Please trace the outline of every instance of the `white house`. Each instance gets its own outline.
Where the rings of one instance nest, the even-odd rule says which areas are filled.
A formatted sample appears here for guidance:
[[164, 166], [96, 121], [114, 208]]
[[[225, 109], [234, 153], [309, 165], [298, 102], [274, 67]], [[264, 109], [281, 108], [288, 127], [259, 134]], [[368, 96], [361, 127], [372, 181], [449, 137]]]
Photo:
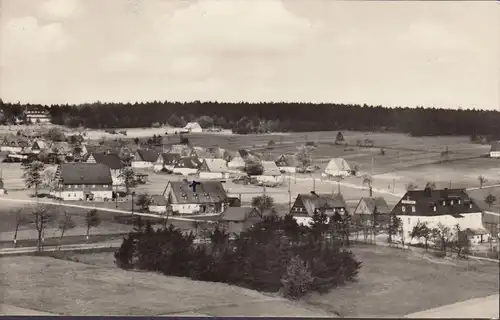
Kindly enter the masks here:
[[41, 140], [35, 140], [31, 146], [31, 153], [38, 154], [42, 151], [45, 150], [49, 149], [51, 147], [45, 141]]
[[113, 196], [112, 185], [112, 180], [110, 168], [103, 164], [93, 163], [66, 163], [59, 166], [56, 172], [56, 177], [57, 185], [54, 191], [51, 192], [52, 195], [63, 200], [91, 200], [102, 201], [111, 200]]
[[199, 181], [193, 189], [192, 181], [182, 180], [184, 181], [169, 181], [165, 189], [163, 195], [167, 202], [167, 206], [169, 206], [174, 213], [185, 214], [212, 214], [224, 212], [228, 205], [228, 199], [227, 194], [220, 181]]
[[294, 159], [289, 158], [285, 155], [281, 155], [275, 162], [281, 173], [295, 173], [296, 171], [296, 167]]
[[234, 170], [240, 170], [244, 169], [246, 164], [245, 160], [239, 151], [238, 151], [234, 157], [229, 161], [227, 165], [229, 169]]
[[154, 171], [156, 172], [160, 171], [164, 169], [169, 171], [173, 171], [174, 168], [176, 163], [180, 160], [181, 156], [180, 154], [176, 153], [161, 153], [158, 157], [157, 161], [154, 164]]
[[181, 157], [175, 164], [173, 170], [172, 170], [174, 174], [179, 174], [184, 176], [193, 175], [197, 174], [200, 166], [200, 164], [197, 159], [198, 158], [192, 157]]
[[490, 157], [493, 158], [500, 158], [500, 142], [496, 142], [491, 145], [490, 153]]
[[229, 169], [227, 163], [224, 159], [204, 159], [200, 167], [199, 171], [199, 175], [200, 179], [229, 179]]
[[28, 123], [49, 123], [50, 121], [50, 114], [47, 108], [46, 108], [42, 106], [29, 106], [24, 110], [24, 114]]
[[198, 122], [190, 122], [186, 124], [186, 126], [182, 129], [189, 132], [196, 133], [201, 133], [203, 130], [201, 126], [200, 126]]
[[312, 217], [314, 213], [321, 209], [329, 216], [333, 216], [337, 212], [342, 215], [347, 214], [347, 205], [341, 193], [333, 194], [319, 194], [315, 192], [312, 192], [308, 194], [299, 194], [296, 199], [291, 208], [290, 213], [297, 221], [300, 224], [309, 225], [312, 221]]
[[145, 149], [140, 149], [135, 152], [134, 157], [131, 163], [132, 168], [142, 168], [153, 169], [154, 165], [158, 158], [159, 154], [159, 152], [153, 150]]
[[162, 195], [152, 195], [149, 200], [148, 209], [150, 212], [157, 213], [165, 213], [167, 210], [167, 203], [165, 197]]
[[351, 173], [351, 169], [349, 165], [345, 159], [341, 158], [335, 158], [330, 160], [324, 172], [326, 175], [336, 177], [342, 177], [349, 176]]
[[[393, 209], [391, 213], [402, 219], [403, 231], [405, 235], [405, 241], [410, 241], [410, 234], [414, 227], [419, 223], [427, 223], [428, 227], [432, 229], [437, 227], [441, 224], [449, 228], [451, 233], [456, 236], [456, 225], [459, 225], [461, 230], [485, 230], [482, 221], [482, 211], [463, 189], [448, 189], [434, 190], [427, 188], [423, 190], [418, 190], [408, 191]], [[421, 242], [421, 239], [413, 239], [412, 242]]]
[[279, 169], [274, 161], [262, 161], [260, 162], [263, 168], [263, 171], [261, 175], [254, 176], [257, 180], [258, 181], [264, 184], [282, 184], [284, 179]]

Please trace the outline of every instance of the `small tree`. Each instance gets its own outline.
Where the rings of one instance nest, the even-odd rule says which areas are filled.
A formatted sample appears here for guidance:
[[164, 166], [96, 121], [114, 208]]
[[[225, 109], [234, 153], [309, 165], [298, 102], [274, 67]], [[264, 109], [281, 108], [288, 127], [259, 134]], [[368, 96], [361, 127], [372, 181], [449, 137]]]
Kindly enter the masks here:
[[263, 167], [260, 162], [254, 161], [252, 161], [248, 160], [245, 166], [245, 172], [249, 175], [261, 175], [263, 172]]
[[27, 215], [22, 212], [22, 210], [18, 209], [14, 212], [16, 220], [15, 223], [15, 230], [13, 242], [15, 247], [17, 244], [17, 239], [18, 231], [21, 226], [29, 224], [31, 222]]
[[484, 200], [487, 205], [488, 203], [489, 208], [491, 208], [491, 207], [497, 200], [497, 198], [493, 195], [491, 193], [487, 195]]
[[43, 182], [43, 178], [42, 174], [45, 168], [44, 164], [39, 161], [32, 161], [34, 162], [23, 164], [23, 177], [25, 181], [27, 188], [35, 187], [35, 197], [38, 198], [38, 190], [40, 186]]
[[135, 246], [134, 239], [130, 234], [126, 237], [125, 237], [119, 249], [115, 252], [114, 256], [115, 260], [115, 264], [120, 268], [127, 270], [133, 268], [133, 259], [135, 251]]
[[295, 158], [300, 168], [305, 169], [311, 165], [312, 163], [311, 157], [309, 151], [309, 149], [305, 146], [301, 146], [303, 147], [300, 147], [298, 152], [295, 154]]
[[438, 244], [443, 255], [446, 256], [447, 250], [451, 242], [451, 238], [452, 234], [450, 228], [446, 226], [441, 223], [438, 223], [437, 227], [432, 229], [431, 232], [433, 238], [436, 244]]
[[59, 221], [59, 223], [58, 227], [61, 232], [59, 242], [59, 249], [65, 232], [76, 227], [76, 225], [74, 221], [71, 217], [71, 216], [67, 214], [67, 212], [66, 211]]
[[125, 167], [121, 172], [118, 177], [118, 178], [122, 179], [125, 185], [127, 194], [130, 192], [130, 188], [134, 187], [138, 184], [135, 177], [135, 173], [132, 168], [128, 167]]
[[406, 190], [409, 191], [413, 191], [418, 189], [418, 185], [415, 183], [411, 182], [407, 184], [406, 185]]
[[271, 197], [267, 195], [261, 195], [259, 196], [253, 197], [251, 201], [251, 206], [257, 209], [258, 213], [259, 214], [262, 219], [265, 211], [274, 208], [274, 199]]
[[436, 183], [432, 181], [428, 181], [425, 186], [426, 189], [430, 189], [432, 190], [436, 189]]
[[369, 196], [372, 197], [372, 187], [373, 179], [372, 177], [368, 175], [364, 175], [363, 178], [363, 182], [362, 180], [363, 185], [367, 185], [369, 189]]
[[425, 243], [424, 244], [426, 252], [428, 249], [428, 242], [432, 235], [431, 229], [428, 227], [427, 223], [418, 222], [417, 225], [415, 225], [410, 233], [410, 238], [411, 236], [410, 243], [415, 238], [417, 239], [424, 238]]
[[93, 209], [88, 211], [85, 218], [86, 224], [86, 240], [90, 239], [89, 238], [90, 229], [93, 227], [97, 227], [101, 224], [101, 220], [98, 214], [98, 213], [97, 209]]
[[288, 298], [293, 299], [299, 299], [310, 291], [312, 287], [314, 280], [309, 264], [305, 262], [297, 255], [297, 256], [291, 258], [287, 266], [285, 274], [281, 277], [282, 291], [283, 295]]
[[459, 224], [456, 224], [455, 227], [456, 236], [456, 240], [454, 243], [458, 258], [462, 258], [463, 257], [463, 253], [467, 253], [469, 250], [470, 246], [470, 242], [467, 236], [466, 232], [462, 231]]
[[400, 234], [400, 231], [402, 227], [402, 220], [394, 214], [392, 214], [390, 218], [390, 220], [388, 230], [389, 236], [388, 234], [388, 239], [389, 243], [392, 243], [392, 235], [395, 235]]
[[482, 189], [484, 184], [487, 180], [483, 175], [479, 175], [478, 178], [478, 180], [480, 185], [480, 189]]
[[44, 231], [48, 224], [55, 220], [56, 216], [53, 211], [48, 210], [48, 207], [40, 205], [35, 207], [33, 214], [33, 222], [37, 231], [38, 238], [37, 239], [37, 251], [41, 251], [42, 247], [43, 237]]
[[342, 132], [339, 131], [336, 136], [335, 143], [336, 144], [342, 144], [345, 140], [343, 135]]

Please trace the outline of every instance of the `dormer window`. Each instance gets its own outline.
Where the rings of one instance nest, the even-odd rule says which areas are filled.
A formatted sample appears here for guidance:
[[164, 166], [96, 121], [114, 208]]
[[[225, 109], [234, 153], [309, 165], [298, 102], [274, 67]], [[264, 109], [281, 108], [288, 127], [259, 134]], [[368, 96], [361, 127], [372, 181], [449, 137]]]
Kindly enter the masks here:
[[453, 199], [452, 201], [451, 199], [450, 204], [453, 205], [454, 203]]
[[446, 206], [446, 201], [443, 200], [442, 203], [443, 206]]
[[456, 203], [461, 204], [461, 200], [460, 199], [456, 200], [459, 201]]
[[416, 212], [416, 207], [414, 206], [412, 206], [412, 212]]

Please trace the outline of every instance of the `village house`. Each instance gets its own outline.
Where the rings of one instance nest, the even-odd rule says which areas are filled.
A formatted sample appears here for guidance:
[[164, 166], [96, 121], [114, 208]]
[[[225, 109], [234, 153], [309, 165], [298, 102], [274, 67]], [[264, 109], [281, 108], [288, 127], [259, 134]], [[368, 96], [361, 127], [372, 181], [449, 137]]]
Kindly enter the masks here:
[[204, 159], [200, 167], [199, 171], [199, 175], [200, 179], [229, 179], [229, 169], [225, 160], [221, 159]]
[[148, 209], [149, 211], [153, 213], [165, 213], [167, 210], [167, 203], [165, 197], [162, 195], [153, 195], [149, 198]]
[[263, 184], [269, 184], [273, 185], [275, 184], [279, 184], [283, 182], [283, 177], [279, 169], [274, 161], [261, 161], [261, 166], [262, 164], [263, 171], [261, 175], [253, 176], [255, 177], [257, 181], [261, 182]]
[[187, 156], [191, 156], [193, 152], [193, 148], [191, 146], [183, 144], [175, 144], [171, 145], [168, 151], [168, 153], [173, 154], [173, 153], [178, 154], [182, 157]]
[[122, 177], [120, 176], [124, 167], [125, 167], [117, 153], [105, 152], [93, 152], [87, 159], [86, 163], [97, 163], [106, 165], [110, 170], [112, 177], [113, 182], [112, 185], [117, 186], [123, 185], [124, 182]]
[[225, 231], [231, 235], [235, 234], [238, 235], [242, 232], [247, 230], [256, 224], [263, 220], [255, 208], [249, 207], [229, 207], [223, 213], [219, 221], [219, 222], [225, 230]]
[[313, 191], [308, 194], [299, 194], [296, 199], [289, 213], [296, 219], [299, 224], [307, 225], [311, 223], [313, 214], [320, 210], [324, 210], [324, 213], [330, 217], [334, 215], [336, 212], [343, 216], [348, 214], [347, 205], [341, 193], [331, 194], [319, 194]]
[[11, 152], [18, 153], [22, 152], [23, 148], [27, 147], [29, 143], [27, 139], [23, 137], [20, 137], [10, 134], [6, 136], [5, 136], [2, 142], [0, 147], [0, 151], [5, 152]]
[[391, 210], [389, 206], [383, 197], [376, 197], [374, 198], [366, 197], [361, 198], [352, 214], [353, 221], [358, 221], [364, 223], [372, 223], [375, 215], [377, 220], [382, 223], [388, 223], [390, 220], [390, 216]]
[[32, 144], [30, 149], [31, 153], [36, 154], [38, 154], [43, 151], [49, 149], [50, 145], [43, 140], [35, 140]]
[[174, 174], [184, 175], [182, 176], [194, 175], [198, 173], [199, 168], [201, 164], [196, 157], [181, 157], [175, 164], [172, 170]]
[[112, 183], [112, 179], [109, 167], [103, 164], [93, 163], [67, 163], [59, 165], [56, 174], [57, 187], [50, 194], [65, 201], [70, 200], [85, 200], [104, 201], [113, 199]]
[[50, 116], [49, 110], [45, 107], [41, 106], [27, 106], [24, 111], [24, 116], [26, 120], [27, 123], [48, 123], [51, 121]]
[[186, 125], [183, 129], [183, 131], [185, 131], [193, 133], [201, 133], [203, 130], [199, 123], [197, 122], [190, 122], [186, 124]]
[[[485, 230], [482, 221], [482, 213], [480, 208], [469, 196], [463, 189], [436, 189], [426, 188], [423, 190], [417, 190], [407, 191], [406, 193], [392, 210], [391, 215], [395, 215], [401, 219], [406, 240], [410, 239], [410, 234], [413, 229], [419, 222], [427, 224], [429, 228], [436, 228], [440, 223], [451, 230], [451, 234], [455, 234], [457, 224], [461, 230], [469, 229], [474, 230]], [[413, 239], [412, 242], [419, 242], [419, 239]]]
[[246, 162], [242, 155], [240, 151], [238, 151], [232, 159], [227, 164], [229, 169], [234, 170], [242, 170], [245, 168]]
[[500, 141], [496, 141], [498, 142], [492, 143], [490, 151], [490, 153], [489, 153], [491, 158], [500, 158]]
[[278, 158], [275, 162], [281, 173], [296, 173], [297, 165], [296, 167], [295, 160], [290, 158], [283, 154]]
[[201, 161], [199, 162], [203, 162], [204, 159], [211, 159], [215, 157], [206, 149], [201, 147], [196, 147], [195, 145], [192, 150], [191, 156], [195, 156]]
[[73, 147], [73, 151], [72, 152], [74, 161], [79, 162], [85, 160], [86, 158], [88, 159], [89, 153], [87, 148], [85, 144], [83, 143], [79, 143]]
[[325, 175], [333, 177], [345, 177], [351, 175], [351, 168], [345, 159], [341, 158], [335, 158], [330, 160], [324, 172]]
[[155, 172], [160, 172], [158, 171], [166, 170], [172, 172], [176, 163], [180, 160], [181, 156], [180, 154], [176, 153], [161, 153], [155, 163], [153, 168]]
[[222, 213], [228, 207], [227, 202], [227, 195], [221, 182], [217, 181], [199, 181], [196, 185], [195, 190], [193, 190], [192, 182], [185, 180], [181, 181], [170, 181], [167, 185], [163, 194], [163, 195], [167, 202], [167, 206], [171, 207], [172, 212], [182, 214], [201, 214]]
[[131, 163], [132, 168], [142, 168], [153, 169], [154, 165], [158, 158], [159, 154], [159, 152], [153, 150], [147, 149], [140, 149], [135, 152], [133, 159]]

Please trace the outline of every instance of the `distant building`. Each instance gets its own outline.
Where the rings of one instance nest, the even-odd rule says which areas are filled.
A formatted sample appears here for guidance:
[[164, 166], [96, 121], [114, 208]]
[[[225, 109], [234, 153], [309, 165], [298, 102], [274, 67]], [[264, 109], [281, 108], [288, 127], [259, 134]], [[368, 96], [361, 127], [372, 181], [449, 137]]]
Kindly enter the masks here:
[[149, 200], [148, 209], [150, 212], [157, 213], [165, 213], [167, 210], [167, 203], [165, 197], [162, 195], [152, 195]]
[[198, 122], [190, 122], [186, 124], [186, 126], [182, 129], [189, 132], [196, 133], [201, 133], [203, 130], [201, 126], [200, 126]]
[[185, 214], [222, 213], [228, 206], [228, 199], [227, 194], [223, 187], [222, 183], [218, 181], [200, 181], [194, 192], [191, 185], [192, 181], [183, 180], [185, 181], [170, 181], [167, 185], [163, 194], [163, 195], [167, 202], [167, 205], [171, 207], [172, 211], [181, 214]]
[[200, 179], [229, 179], [229, 169], [227, 166], [227, 162], [223, 159], [204, 159], [200, 167], [199, 171], [199, 175]]
[[42, 106], [29, 106], [24, 110], [24, 114], [27, 123], [50, 123], [51, 119], [50, 118], [50, 114], [48, 109]]
[[174, 174], [184, 175], [182, 176], [196, 175], [198, 172], [200, 165], [199, 161], [194, 157], [181, 157], [175, 164], [173, 170], [172, 170]]
[[240, 151], [238, 151], [232, 159], [228, 163], [228, 168], [232, 170], [240, 170], [244, 169], [246, 164], [245, 160], [242, 155]]
[[275, 162], [279, 169], [281, 173], [295, 173], [296, 171], [296, 167], [294, 159], [291, 159], [285, 155], [281, 155]]
[[27, 139], [26, 138], [9, 134], [3, 138], [2, 143], [1, 141], [0, 151], [5, 152], [14, 152], [18, 153], [22, 151], [24, 149], [23, 148], [27, 147], [29, 143]]
[[360, 200], [352, 214], [353, 221], [369, 222], [373, 222], [375, 211], [377, 215], [376, 220], [382, 223], [390, 222], [390, 216], [391, 210], [389, 206], [383, 197], [369, 198], [371, 197], [365, 197], [360, 199]]
[[32, 145], [31, 148], [31, 152], [35, 154], [41, 153], [40, 152], [48, 149], [49, 148], [49, 144], [42, 140], [35, 140]]
[[490, 153], [490, 157], [493, 158], [500, 158], [500, 142], [496, 142], [491, 145]]
[[279, 169], [274, 161], [261, 161], [261, 164], [263, 168], [263, 171], [261, 175], [254, 176], [256, 180], [262, 183], [263, 184], [281, 184], [283, 181], [283, 177]]
[[349, 176], [351, 173], [351, 168], [345, 159], [341, 158], [335, 158], [330, 160], [324, 172], [326, 175], [334, 177], [342, 177]]
[[164, 169], [169, 171], [173, 171], [174, 168], [176, 163], [181, 159], [181, 155], [177, 153], [161, 153], [158, 157], [158, 158], [154, 164], [154, 171], [156, 172], [160, 171]]
[[153, 150], [145, 149], [140, 149], [135, 152], [133, 159], [131, 163], [132, 168], [148, 168], [153, 169], [154, 165], [157, 160], [159, 156], [159, 152]]
[[249, 207], [229, 207], [222, 215], [219, 221], [225, 230], [230, 234], [234, 234], [238, 235], [242, 232], [250, 228], [263, 220], [255, 208]]
[[55, 189], [51, 194], [63, 200], [90, 200], [103, 201], [112, 199], [112, 179], [110, 169], [105, 164], [73, 163], [60, 164], [56, 172], [56, 177], [57, 185]]
[[348, 214], [346, 203], [341, 193], [333, 194], [320, 194], [313, 192], [307, 194], [299, 194], [296, 199], [291, 209], [290, 214], [292, 214], [299, 224], [308, 225], [312, 220], [314, 213], [324, 209], [325, 214], [332, 217], [336, 212], [342, 215]]
[[113, 184], [114, 186], [121, 185], [125, 182], [123, 180], [120, 176], [122, 171], [125, 166], [120, 158], [117, 153], [103, 152], [93, 152], [87, 159], [86, 163], [94, 163], [103, 164], [107, 166], [110, 170], [112, 176]]

